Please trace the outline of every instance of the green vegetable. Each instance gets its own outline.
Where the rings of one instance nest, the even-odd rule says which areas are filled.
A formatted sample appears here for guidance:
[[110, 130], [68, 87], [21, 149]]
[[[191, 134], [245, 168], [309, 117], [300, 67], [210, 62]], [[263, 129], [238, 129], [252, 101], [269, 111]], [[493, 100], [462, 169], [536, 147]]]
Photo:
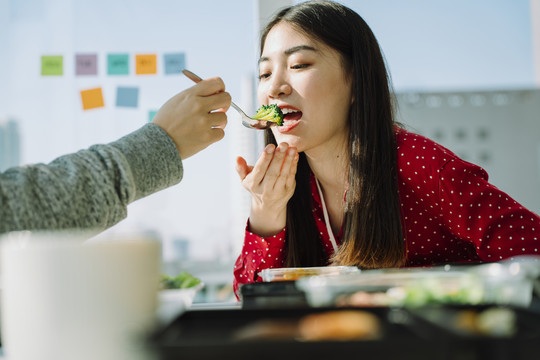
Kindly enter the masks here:
[[279, 126], [283, 125], [283, 120], [284, 116], [280, 108], [275, 104], [269, 105], [263, 105], [258, 109], [256, 114], [252, 117], [253, 119], [264, 120], [277, 123], [278, 127]]
[[481, 282], [474, 277], [465, 277], [458, 279], [449, 279], [445, 282], [435, 279], [423, 279], [404, 287], [405, 295], [404, 299], [404, 304], [410, 306], [419, 306], [431, 304], [466, 304], [475, 305], [481, 303], [484, 296], [483, 288]]
[[190, 288], [195, 286], [201, 283], [200, 279], [197, 278], [190, 274], [186, 271], [184, 271], [175, 277], [170, 277], [172, 276], [162, 274], [162, 277], [160, 283], [162, 290], [169, 289], [181, 289]]

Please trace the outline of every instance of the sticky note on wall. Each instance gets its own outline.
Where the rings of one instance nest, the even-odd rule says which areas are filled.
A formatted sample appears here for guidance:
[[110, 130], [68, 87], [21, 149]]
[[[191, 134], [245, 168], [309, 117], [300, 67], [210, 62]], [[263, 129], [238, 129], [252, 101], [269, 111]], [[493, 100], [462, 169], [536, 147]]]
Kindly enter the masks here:
[[154, 74], [158, 73], [157, 72], [157, 55], [153, 54], [146, 55], [136, 55], [136, 75]]
[[129, 54], [108, 54], [107, 59], [107, 69], [108, 75], [129, 75]]
[[157, 110], [150, 110], [148, 114], [148, 122], [152, 122], [153, 119], [157, 113]]
[[103, 93], [101, 88], [95, 88], [91, 89], [85, 90], [80, 91], [83, 108], [84, 110], [88, 110], [96, 108], [104, 107]]
[[138, 105], [139, 88], [135, 87], [117, 87], [116, 107], [129, 107], [136, 108]]
[[63, 56], [41, 56], [41, 75], [46, 76], [59, 76], [63, 75]]
[[97, 75], [97, 54], [76, 54], [75, 57], [75, 75]]
[[170, 53], [168, 54], [164, 54], [164, 73], [168, 75], [169, 74], [174, 74], [181, 75], [181, 70], [185, 68], [185, 53]]

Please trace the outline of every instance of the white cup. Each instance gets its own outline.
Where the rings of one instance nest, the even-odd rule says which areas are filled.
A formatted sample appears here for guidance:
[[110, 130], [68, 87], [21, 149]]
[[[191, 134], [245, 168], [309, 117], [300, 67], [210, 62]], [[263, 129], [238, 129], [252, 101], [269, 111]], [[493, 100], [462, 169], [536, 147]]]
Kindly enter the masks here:
[[86, 242], [83, 234], [66, 234], [22, 232], [9, 234], [2, 238], [2, 345], [8, 360], [123, 360], [148, 359], [150, 355], [146, 349], [144, 338], [155, 324], [160, 268], [160, 243], [144, 237], [95, 242]]

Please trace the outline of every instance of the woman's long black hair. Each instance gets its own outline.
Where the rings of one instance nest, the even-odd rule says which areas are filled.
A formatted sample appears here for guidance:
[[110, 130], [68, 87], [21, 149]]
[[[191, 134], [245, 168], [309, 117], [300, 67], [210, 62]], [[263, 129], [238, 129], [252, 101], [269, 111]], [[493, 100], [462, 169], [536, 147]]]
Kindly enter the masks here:
[[[365, 268], [396, 267], [402, 265], [405, 259], [404, 237], [402, 232], [397, 177], [397, 157], [393, 103], [385, 62], [378, 43], [370, 28], [357, 13], [340, 4], [328, 1], [310, 1], [286, 8], [279, 12], [261, 33], [261, 54], [268, 32], [279, 22], [287, 22], [308, 36], [331, 47], [341, 54], [345, 73], [351, 77], [353, 100], [349, 113], [348, 125], [350, 130], [348, 145], [350, 161], [348, 176], [349, 184], [345, 200], [345, 213], [342, 244], [329, 262], [336, 265], [353, 265]], [[296, 190], [287, 207], [287, 257], [286, 266], [316, 266], [327, 265], [319, 234], [312, 213], [312, 199], [310, 179], [310, 169], [305, 155], [301, 152], [296, 178]], [[265, 130], [265, 142], [277, 144], [271, 130]]]

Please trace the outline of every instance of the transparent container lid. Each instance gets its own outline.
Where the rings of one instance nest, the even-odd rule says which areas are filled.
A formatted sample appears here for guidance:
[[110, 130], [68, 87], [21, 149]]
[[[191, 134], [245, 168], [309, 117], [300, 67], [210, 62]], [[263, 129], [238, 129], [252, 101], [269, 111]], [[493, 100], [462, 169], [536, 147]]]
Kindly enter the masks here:
[[538, 277], [540, 273], [540, 257], [518, 257], [500, 262], [474, 265], [448, 265], [425, 268], [405, 268], [370, 270], [330, 278], [315, 276], [297, 281], [295, 287], [305, 292], [309, 304], [316, 307], [336, 305], [346, 297], [349, 301], [354, 296], [364, 302], [361, 306], [381, 305], [396, 306], [419, 306], [429, 304], [495, 304], [521, 306], [529, 306], [532, 298], [533, 285], [538, 283]]
[[297, 280], [301, 278], [312, 276], [332, 276], [356, 273], [360, 272], [359, 268], [352, 266], [326, 266], [324, 267], [302, 267], [280, 268], [265, 269], [259, 272], [260, 275], [264, 282], [281, 281], [288, 281]]

